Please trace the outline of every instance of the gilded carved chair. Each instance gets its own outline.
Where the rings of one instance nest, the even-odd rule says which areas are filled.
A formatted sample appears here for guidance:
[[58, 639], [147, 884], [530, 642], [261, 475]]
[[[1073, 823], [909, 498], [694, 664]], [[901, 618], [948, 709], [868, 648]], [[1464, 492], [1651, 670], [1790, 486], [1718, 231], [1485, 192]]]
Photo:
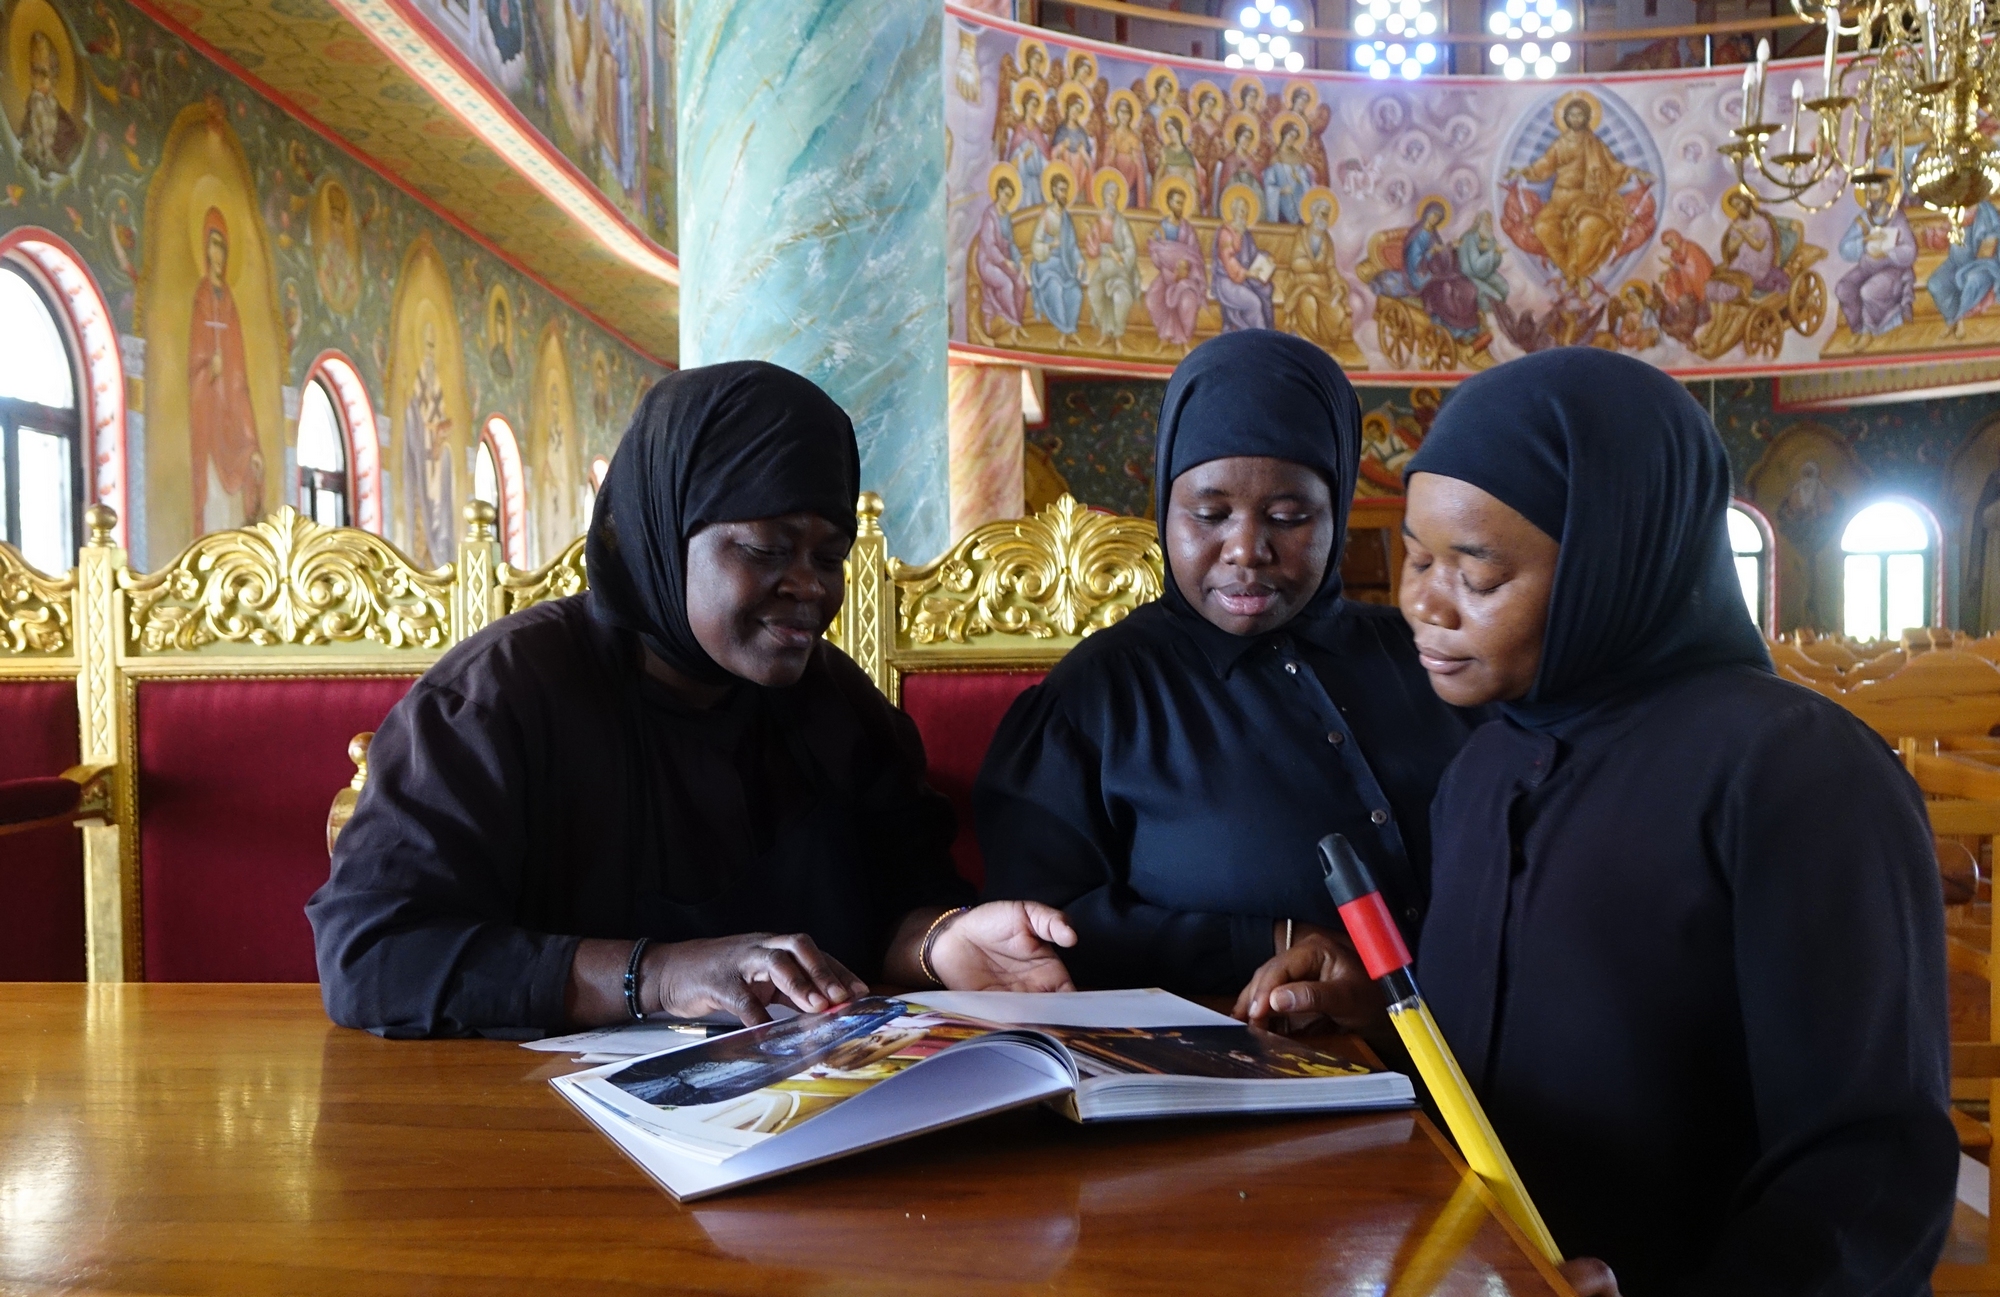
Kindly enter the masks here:
[[[32, 568], [17, 550], [0, 542], [0, 737], [0, 899], [0, 980], [80, 980], [86, 975], [84, 852], [86, 835], [110, 835], [109, 778], [101, 762], [86, 766], [79, 743], [77, 699], [80, 662], [76, 574], [49, 575]], [[85, 834], [71, 825], [88, 825]]]

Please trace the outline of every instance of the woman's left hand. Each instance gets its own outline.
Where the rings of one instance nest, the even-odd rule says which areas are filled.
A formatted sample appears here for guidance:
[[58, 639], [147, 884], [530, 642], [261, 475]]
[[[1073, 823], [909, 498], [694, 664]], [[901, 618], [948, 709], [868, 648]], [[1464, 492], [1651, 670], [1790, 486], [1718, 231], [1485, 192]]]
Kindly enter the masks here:
[[979, 905], [949, 920], [938, 933], [931, 950], [931, 966], [947, 987], [954, 990], [989, 990], [1035, 992], [1072, 991], [1076, 988], [1056, 948], [1075, 946], [1078, 937], [1061, 910], [1034, 901], [998, 901]]
[[1280, 1031], [1299, 1029], [1324, 1016], [1346, 1030], [1360, 1030], [1377, 1024], [1387, 1012], [1380, 992], [1346, 937], [1318, 925], [1294, 924], [1292, 945], [1265, 963], [1241, 992], [1231, 1014], [1255, 1026]]

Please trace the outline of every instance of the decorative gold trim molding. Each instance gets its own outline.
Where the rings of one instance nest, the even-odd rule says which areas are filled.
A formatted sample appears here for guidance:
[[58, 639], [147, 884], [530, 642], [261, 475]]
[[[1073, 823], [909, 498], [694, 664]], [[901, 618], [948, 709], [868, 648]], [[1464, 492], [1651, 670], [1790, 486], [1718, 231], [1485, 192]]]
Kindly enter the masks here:
[[497, 615], [504, 616], [539, 603], [567, 597], [580, 593], [588, 588], [585, 554], [586, 537], [580, 537], [562, 550], [551, 562], [537, 569], [517, 569], [504, 562], [498, 566], [496, 585]]
[[49, 576], [29, 565], [19, 551], [0, 541], [0, 655], [54, 657], [70, 655], [74, 650], [72, 601], [76, 587], [76, 575]]
[[371, 643], [387, 649], [441, 649], [453, 638], [453, 565], [425, 573], [380, 536], [350, 528], [324, 528], [287, 506], [254, 526], [202, 535], [169, 566], [147, 576], [121, 571], [117, 582], [128, 598], [130, 645], [141, 653], [191, 652], [218, 641], [259, 646]]
[[897, 649], [948, 644], [968, 645], [991, 635], [1021, 636], [1041, 641], [1078, 640], [1123, 619], [1135, 607], [1160, 597], [1164, 562], [1152, 521], [1092, 513], [1066, 494], [1035, 517], [993, 522], [973, 530], [937, 560], [917, 568], [889, 559], [888, 572], [898, 594]]

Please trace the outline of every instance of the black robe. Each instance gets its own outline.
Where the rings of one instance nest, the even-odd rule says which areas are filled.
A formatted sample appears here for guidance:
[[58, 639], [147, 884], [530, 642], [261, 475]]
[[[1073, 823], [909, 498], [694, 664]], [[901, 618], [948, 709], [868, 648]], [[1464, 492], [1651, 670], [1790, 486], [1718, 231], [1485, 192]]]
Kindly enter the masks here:
[[759, 931], [804, 932], [860, 976], [874, 977], [899, 921], [912, 909], [970, 899], [947, 854], [954, 822], [948, 803], [925, 784], [923, 747], [914, 727], [842, 652], [822, 642], [799, 684], [785, 690], [739, 685], [722, 705], [704, 712], [683, 707], [640, 670], [637, 638], [604, 624], [584, 594], [511, 615], [447, 653], [390, 713], [371, 746], [369, 782], [336, 850], [330, 879], [308, 903], [326, 1007], [334, 1021], [391, 1035], [533, 1034], [562, 1028], [569, 965], [581, 937], [677, 940]]
[[1080, 940], [1064, 959], [1080, 986], [1160, 986], [1186, 994], [1235, 995], [1274, 953], [1273, 920], [1287, 918], [1341, 928], [1323, 884], [1314, 846], [1328, 832], [1344, 833], [1367, 861], [1412, 942], [1428, 897], [1429, 807], [1438, 779], [1480, 718], [1439, 702], [1416, 659], [1408, 629], [1394, 609], [1345, 602], [1336, 613], [1256, 637], [1238, 637], [1157, 602], [1085, 640], [1014, 704], [993, 739], [972, 796], [990, 898], [1034, 899], [1065, 908]]
[[1703, 669], [1598, 708], [1552, 735], [1502, 719], [1480, 729], [1447, 774], [1436, 801], [1434, 901], [1424, 927], [1418, 981], [1564, 1253], [1600, 1256], [1615, 1269], [1626, 1297], [1925, 1293], [1954, 1204], [1957, 1145], [1948, 1111], [1948, 1055], [1940, 889], [1921, 795], [1884, 742], [1836, 704], [1750, 665]]

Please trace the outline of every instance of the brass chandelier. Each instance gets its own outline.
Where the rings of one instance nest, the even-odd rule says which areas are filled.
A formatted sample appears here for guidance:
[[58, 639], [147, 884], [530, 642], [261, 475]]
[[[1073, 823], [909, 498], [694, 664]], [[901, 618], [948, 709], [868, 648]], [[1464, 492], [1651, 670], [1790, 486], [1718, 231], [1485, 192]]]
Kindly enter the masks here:
[[[2000, 32], [2000, 6], [1990, 10], [1985, 0], [1866, 0], [1844, 7], [1836, 0], [1791, 0], [1796, 13], [1825, 28], [1826, 43], [1817, 95], [1810, 96], [1802, 79], [1792, 80], [1788, 113], [1771, 105], [1766, 92], [1770, 44], [1760, 41], [1757, 62], [1744, 70], [1742, 119], [1720, 151], [1734, 162], [1740, 186], [1761, 202], [1790, 202], [1810, 210], [1824, 210], [1851, 187], [1864, 211], [1884, 222], [1907, 198], [1948, 216], [1952, 240], [1961, 239], [1965, 213], [2000, 190], [2000, 151], [1991, 135], [2000, 89], [2000, 58], [1994, 37]], [[1856, 52], [1842, 65], [1836, 52], [1842, 36], [1855, 38]]]

